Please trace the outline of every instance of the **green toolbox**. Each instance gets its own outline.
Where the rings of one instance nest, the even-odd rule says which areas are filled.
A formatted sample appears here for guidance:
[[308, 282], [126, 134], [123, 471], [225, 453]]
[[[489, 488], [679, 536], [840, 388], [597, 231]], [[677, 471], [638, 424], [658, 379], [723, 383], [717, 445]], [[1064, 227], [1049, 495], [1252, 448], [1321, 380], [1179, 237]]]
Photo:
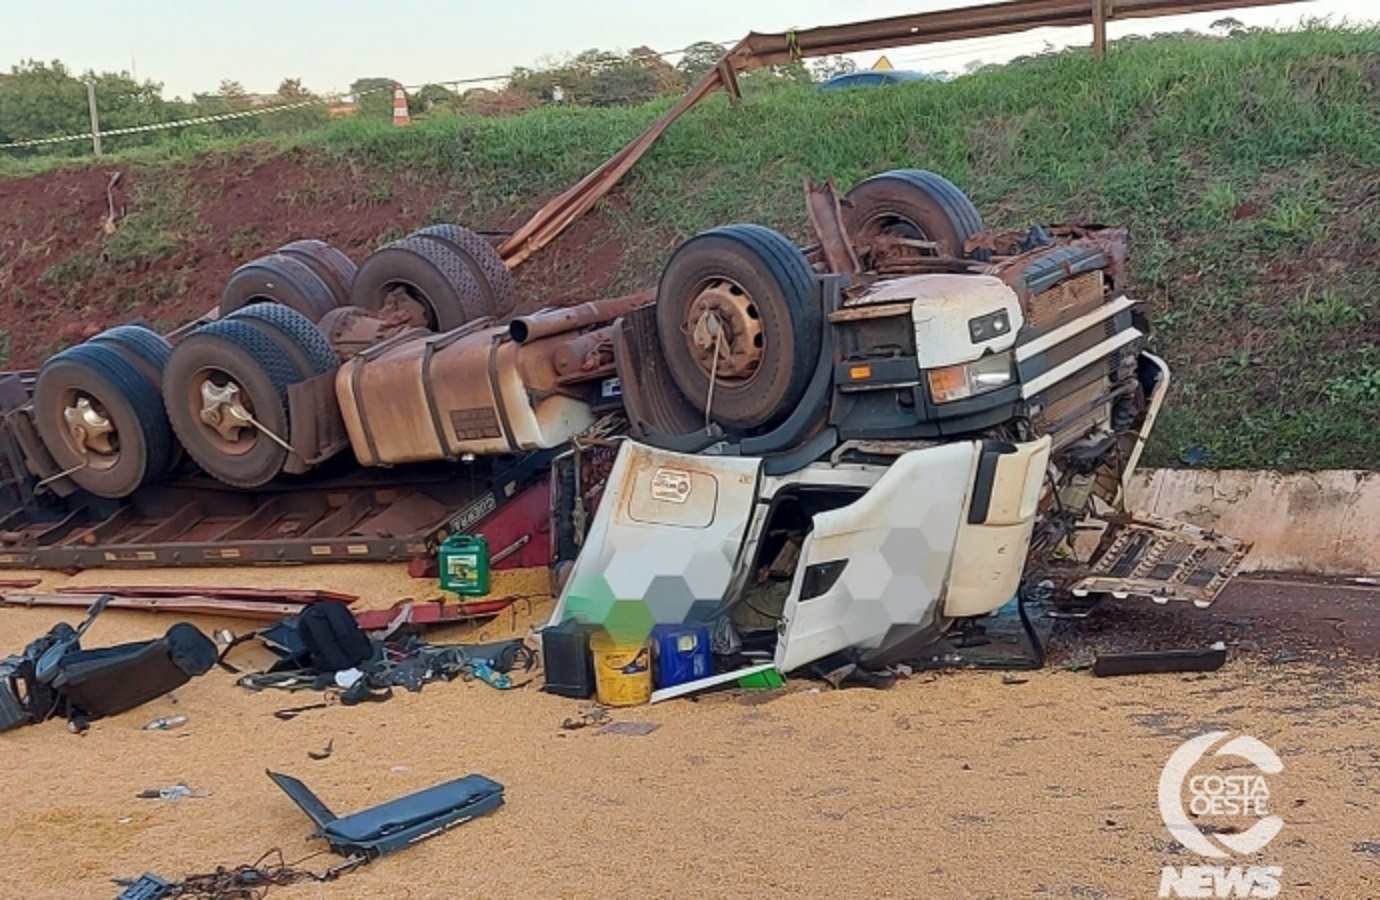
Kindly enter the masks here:
[[442, 543], [438, 555], [438, 567], [440, 578], [440, 585], [443, 590], [463, 596], [486, 596], [490, 589], [489, 550], [486, 539], [482, 536], [457, 534], [449, 537]]

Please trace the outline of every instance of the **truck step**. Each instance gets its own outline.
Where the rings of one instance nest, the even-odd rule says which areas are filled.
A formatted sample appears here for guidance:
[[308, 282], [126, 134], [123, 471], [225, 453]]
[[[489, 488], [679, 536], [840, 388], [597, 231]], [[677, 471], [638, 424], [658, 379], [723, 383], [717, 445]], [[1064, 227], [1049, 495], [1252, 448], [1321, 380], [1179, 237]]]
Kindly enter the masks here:
[[1070, 588], [1073, 598], [1084, 598], [1099, 594], [1109, 594], [1115, 598], [1144, 597], [1160, 604], [1176, 601], [1189, 601], [1199, 608], [1209, 607], [1239, 568], [1250, 548], [1250, 544], [1189, 523], [1150, 515], [1139, 514], [1132, 516], [1108, 516], [1101, 519], [1107, 526], [1085, 576]]

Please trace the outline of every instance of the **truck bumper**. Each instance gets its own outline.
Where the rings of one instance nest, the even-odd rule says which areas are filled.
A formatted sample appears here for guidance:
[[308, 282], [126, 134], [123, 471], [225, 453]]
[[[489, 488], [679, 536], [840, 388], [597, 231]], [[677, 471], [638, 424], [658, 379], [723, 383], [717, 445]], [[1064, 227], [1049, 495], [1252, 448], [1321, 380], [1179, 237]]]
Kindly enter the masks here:
[[986, 444], [980, 457], [968, 512], [959, 526], [943, 609], [945, 618], [954, 618], [985, 615], [999, 608], [1015, 596], [1027, 563], [1028, 548], [1036, 519], [1050, 455], [1051, 440], [1048, 436], [1022, 444]]

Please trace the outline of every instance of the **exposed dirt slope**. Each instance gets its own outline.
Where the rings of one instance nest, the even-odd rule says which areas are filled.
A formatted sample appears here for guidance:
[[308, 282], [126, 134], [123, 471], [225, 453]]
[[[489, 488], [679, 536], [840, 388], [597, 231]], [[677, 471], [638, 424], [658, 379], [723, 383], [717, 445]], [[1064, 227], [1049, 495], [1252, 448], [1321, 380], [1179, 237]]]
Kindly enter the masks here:
[[[179, 167], [115, 164], [103, 169], [71, 169], [0, 181], [0, 332], [8, 335], [11, 367], [33, 367], [57, 350], [112, 325], [142, 317], [158, 328], [169, 328], [200, 315], [215, 304], [225, 280], [237, 266], [294, 239], [311, 237], [329, 241], [359, 262], [380, 243], [440, 219], [429, 213], [451, 189], [445, 178], [406, 181], [360, 166], [337, 166], [305, 148], [284, 153], [253, 147]], [[563, 240], [520, 271], [520, 284], [531, 306], [557, 292], [582, 301], [598, 296], [622, 259], [605, 216], [597, 214], [580, 221]], [[463, 219], [471, 228], [501, 230], [523, 217], [492, 215], [483, 220]]]

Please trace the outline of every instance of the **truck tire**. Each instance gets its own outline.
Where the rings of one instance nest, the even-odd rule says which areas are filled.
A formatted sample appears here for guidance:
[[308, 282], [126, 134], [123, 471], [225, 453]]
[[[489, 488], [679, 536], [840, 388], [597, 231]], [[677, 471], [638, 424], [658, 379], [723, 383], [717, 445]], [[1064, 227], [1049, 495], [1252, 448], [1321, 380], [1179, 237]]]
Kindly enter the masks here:
[[519, 302], [516, 284], [509, 270], [496, 249], [480, 235], [462, 226], [451, 224], [438, 224], [421, 229], [412, 235], [437, 241], [460, 254], [481, 286], [488, 315], [496, 319], [506, 318], [516, 312]]
[[[122, 325], [107, 330], [91, 338], [89, 342], [109, 344], [114, 347], [139, 369], [151, 386], [161, 395], [163, 373], [170, 357], [172, 345], [166, 338], [149, 328], [139, 325]], [[170, 472], [178, 468], [184, 459], [184, 450], [175, 438], [171, 438], [173, 443], [173, 451], [168, 470]]]
[[137, 325], [121, 325], [104, 331], [90, 339], [88, 343], [107, 344], [119, 350], [140, 372], [156, 390], [161, 390], [162, 374], [171, 352], [171, 345], [165, 338], [148, 328]]
[[[759, 225], [737, 224], [705, 231], [681, 245], [669, 260], [660, 277], [656, 310], [658, 335], [671, 378], [696, 408], [723, 425], [744, 429], [766, 428], [783, 420], [801, 400], [822, 348], [823, 311], [817, 298], [811, 267], [802, 252], [782, 234]], [[725, 328], [718, 364], [714, 366], [715, 345], [704, 337], [705, 314], [712, 311]], [[711, 370], [716, 377], [711, 401], [709, 394]], [[701, 325], [699, 341], [694, 332]]]
[[237, 268], [227, 281], [219, 300], [219, 311], [222, 316], [256, 303], [277, 303], [294, 309], [314, 322], [338, 305], [330, 285], [309, 266], [297, 258], [281, 253], [275, 253], [256, 259]]
[[458, 252], [435, 240], [414, 236], [390, 243], [370, 254], [359, 268], [352, 291], [350, 304], [374, 312], [383, 309], [394, 290], [401, 289], [425, 311], [426, 325], [430, 330], [442, 332], [454, 329], [473, 319], [488, 314], [483, 286]]
[[348, 304], [351, 288], [358, 268], [346, 254], [324, 241], [308, 239], [295, 241], [278, 248], [277, 253], [297, 259], [312, 269], [330, 288], [337, 306]]
[[315, 323], [290, 308], [274, 304], [256, 304], [236, 311], [225, 319], [246, 321], [269, 328], [283, 339], [280, 343], [294, 358], [301, 370], [312, 375], [320, 375], [336, 370], [340, 364], [340, 360], [328, 340]]
[[[94, 342], [77, 345], [49, 359], [40, 369], [34, 387], [33, 413], [35, 428], [60, 471], [74, 470], [69, 477], [77, 486], [100, 498], [121, 499], [167, 474], [173, 462], [174, 439], [160, 394], [135, 364], [108, 342]], [[86, 429], [84, 433], [75, 433], [70, 421], [76, 417]]]
[[936, 173], [915, 169], [887, 171], [865, 179], [848, 192], [843, 205], [846, 228], [854, 241], [864, 243], [882, 234], [934, 241], [946, 246], [949, 256], [986, 260], [991, 256], [987, 250], [976, 250], [968, 254], [964, 248], [967, 241], [985, 230], [981, 214], [969, 198], [954, 184]]
[[175, 347], [165, 373], [163, 393], [170, 423], [187, 452], [207, 474], [231, 486], [248, 489], [263, 486], [281, 473], [288, 456], [286, 449], [251, 425], [219, 429], [200, 418], [204, 407], [216, 407], [203, 396], [203, 385], [222, 389], [234, 384], [238, 402], [271, 433], [286, 441], [290, 435], [287, 388], [305, 379], [306, 374], [267, 333], [245, 320], [225, 319], [200, 328]]

